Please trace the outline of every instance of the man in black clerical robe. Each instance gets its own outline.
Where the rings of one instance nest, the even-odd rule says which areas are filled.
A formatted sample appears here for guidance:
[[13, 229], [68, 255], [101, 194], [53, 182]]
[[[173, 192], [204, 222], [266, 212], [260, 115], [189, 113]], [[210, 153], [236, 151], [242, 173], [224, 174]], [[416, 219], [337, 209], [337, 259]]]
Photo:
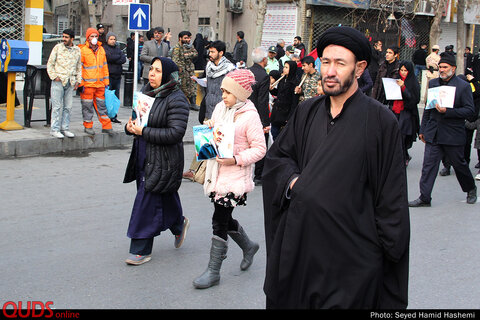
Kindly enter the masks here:
[[[410, 230], [404, 153], [398, 124], [390, 110], [357, 89], [345, 102], [339, 116], [332, 117], [330, 108], [331, 98], [328, 94], [307, 100], [298, 107], [267, 154], [263, 174], [263, 185], [267, 262], [264, 289], [267, 299], [267, 308], [318, 308], [391, 309], [406, 308], [408, 303], [408, 263]], [[335, 27], [326, 31], [318, 41], [319, 56], [330, 43], [342, 46], [353, 52], [357, 60], [370, 61], [369, 43], [360, 32], [348, 27]], [[289, 185], [298, 177], [292, 189]], [[322, 79], [326, 79], [322, 68]]]

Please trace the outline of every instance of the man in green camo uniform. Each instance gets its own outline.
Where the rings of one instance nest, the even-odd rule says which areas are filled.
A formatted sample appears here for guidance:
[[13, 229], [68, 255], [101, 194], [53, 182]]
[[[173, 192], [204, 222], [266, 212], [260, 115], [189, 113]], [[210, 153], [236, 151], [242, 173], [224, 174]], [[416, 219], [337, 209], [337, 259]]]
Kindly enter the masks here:
[[179, 40], [176, 46], [173, 48], [171, 56], [172, 56], [172, 60], [176, 63], [179, 69], [179, 76], [181, 80], [181, 88], [184, 93], [190, 102], [190, 109], [198, 112], [199, 108], [196, 104], [196, 91], [197, 89], [196, 82], [190, 78], [195, 75], [194, 73], [195, 69], [193, 61], [198, 55], [198, 53], [191, 43], [191, 33], [188, 31], [183, 31], [179, 33]]
[[300, 84], [295, 89], [296, 94], [300, 95], [299, 100], [301, 102], [308, 99], [318, 95], [317, 90], [318, 82], [321, 78], [320, 74], [315, 68], [315, 62], [314, 58], [310, 56], [306, 56], [301, 60], [304, 73], [302, 76]]

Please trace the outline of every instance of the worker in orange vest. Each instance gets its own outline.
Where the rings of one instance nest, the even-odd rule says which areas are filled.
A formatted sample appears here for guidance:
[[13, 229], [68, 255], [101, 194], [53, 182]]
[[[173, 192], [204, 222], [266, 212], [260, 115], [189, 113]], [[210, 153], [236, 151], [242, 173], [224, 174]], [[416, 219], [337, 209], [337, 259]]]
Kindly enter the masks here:
[[93, 116], [95, 111], [102, 126], [102, 131], [112, 135], [113, 131], [111, 121], [108, 116], [105, 101], [105, 89], [109, 84], [109, 74], [105, 51], [102, 46], [102, 43], [98, 41], [99, 33], [95, 28], [88, 28], [86, 32], [86, 44], [80, 45], [81, 50], [82, 79], [80, 93], [84, 129], [87, 134], [94, 135], [93, 124]]

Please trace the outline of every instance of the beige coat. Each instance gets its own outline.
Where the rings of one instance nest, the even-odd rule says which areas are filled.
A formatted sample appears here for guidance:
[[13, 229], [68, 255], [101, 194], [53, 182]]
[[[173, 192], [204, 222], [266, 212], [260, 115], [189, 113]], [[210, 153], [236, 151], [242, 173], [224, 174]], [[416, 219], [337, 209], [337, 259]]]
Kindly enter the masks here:
[[[438, 78], [439, 77], [439, 73], [438, 71], [439, 67], [438, 65], [441, 58], [440, 55], [434, 52], [433, 52], [429, 54], [426, 59], [427, 77], [429, 80], [434, 78]], [[429, 67], [431, 66], [435, 70], [433, 73], [429, 71]]]

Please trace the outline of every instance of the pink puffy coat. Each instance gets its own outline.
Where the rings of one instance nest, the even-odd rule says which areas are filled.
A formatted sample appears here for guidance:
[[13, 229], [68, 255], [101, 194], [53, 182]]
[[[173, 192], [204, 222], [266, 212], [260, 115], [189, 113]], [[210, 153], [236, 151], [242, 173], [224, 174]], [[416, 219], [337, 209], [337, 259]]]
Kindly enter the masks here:
[[[234, 149], [234, 156], [238, 164], [227, 166], [223, 165], [219, 165], [217, 180], [213, 190], [219, 195], [225, 195], [231, 191], [236, 195], [242, 195], [253, 190], [254, 186], [253, 177], [253, 165], [264, 157], [266, 153], [266, 146], [265, 137], [259, 115], [255, 106], [249, 99], [246, 104], [236, 111], [234, 120], [235, 126]], [[218, 120], [219, 112], [219, 108], [216, 107], [212, 115], [212, 121]], [[222, 100], [219, 104], [225, 104]]]

